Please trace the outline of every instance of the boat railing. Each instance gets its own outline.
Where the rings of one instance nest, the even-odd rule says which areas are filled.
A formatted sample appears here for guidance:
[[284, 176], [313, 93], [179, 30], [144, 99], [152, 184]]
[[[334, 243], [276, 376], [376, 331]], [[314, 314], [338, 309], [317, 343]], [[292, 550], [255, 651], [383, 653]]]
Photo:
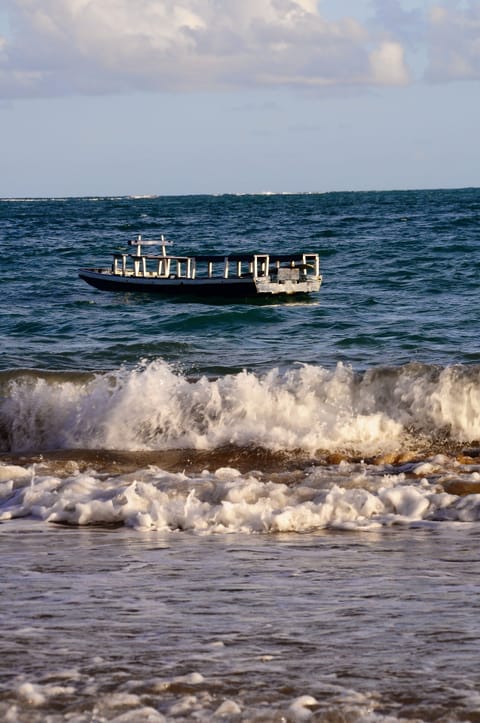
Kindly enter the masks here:
[[171, 276], [191, 278], [195, 278], [195, 268], [196, 266], [194, 257], [188, 257], [163, 255], [155, 255], [116, 253], [113, 257], [113, 266], [112, 270], [114, 275], [142, 277], [152, 277], [168, 278]]
[[[128, 244], [136, 247], [134, 253], [117, 253], [113, 254], [112, 274], [119, 276], [128, 276], [148, 278], [184, 278], [188, 279], [222, 277], [226, 279], [251, 277], [254, 281], [258, 279], [280, 283], [305, 280], [310, 276], [319, 278], [320, 274], [319, 253], [307, 253], [295, 255], [246, 254], [179, 256], [167, 254], [166, 246], [171, 245], [162, 235], [160, 240], [147, 240], [139, 236]], [[161, 245], [161, 254], [142, 254], [142, 245]]]

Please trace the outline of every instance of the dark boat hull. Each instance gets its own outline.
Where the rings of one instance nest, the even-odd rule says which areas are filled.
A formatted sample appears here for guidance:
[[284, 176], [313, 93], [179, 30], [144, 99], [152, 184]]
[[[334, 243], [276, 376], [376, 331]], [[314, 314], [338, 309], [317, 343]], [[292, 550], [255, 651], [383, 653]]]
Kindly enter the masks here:
[[140, 292], [152, 294], [176, 295], [217, 296], [228, 297], [241, 297], [306, 293], [318, 290], [319, 286], [314, 288], [311, 283], [285, 284], [263, 282], [258, 284], [251, 278], [194, 278], [160, 278], [124, 277], [101, 270], [89, 269], [82, 269], [79, 273], [80, 278], [99, 290], [123, 292]]

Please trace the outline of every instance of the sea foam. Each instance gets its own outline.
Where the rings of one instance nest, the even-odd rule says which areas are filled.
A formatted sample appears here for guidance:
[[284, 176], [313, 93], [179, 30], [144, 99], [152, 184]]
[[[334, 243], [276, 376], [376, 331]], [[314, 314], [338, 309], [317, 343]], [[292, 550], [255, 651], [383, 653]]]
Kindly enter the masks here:
[[230, 467], [188, 476], [183, 473], [170, 473], [153, 466], [130, 473], [107, 477], [92, 470], [63, 478], [31, 469], [31, 480], [20, 483], [17, 477], [15, 488], [4, 483], [0, 489], [0, 521], [23, 517], [71, 525], [123, 525], [140, 530], [154, 530], [164, 532], [185, 531], [198, 534], [225, 533], [309, 533], [324, 529], [346, 529], [373, 530], [394, 525], [439, 524], [445, 522], [476, 522], [480, 520], [480, 494], [454, 495], [445, 490], [445, 482], [449, 477], [463, 475], [466, 481], [477, 473], [448, 459], [443, 466], [441, 479], [437, 473], [428, 478], [388, 473], [375, 465], [345, 464], [324, 467], [314, 466], [296, 474], [294, 482], [281, 475], [252, 472], [244, 474]]
[[204, 376], [194, 381], [160, 360], [107, 373], [86, 376], [81, 380], [32, 373], [18, 374], [4, 383], [0, 411], [0, 436], [4, 451], [16, 452], [29, 450], [78, 449], [162, 450], [175, 448], [212, 449], [227, 445], [263, 447], [272, 450], [314, 450], [357, 449], [364, 455], [398, 449], [420, 438], [430, 441], [438, 438], [464, 442], [480, 439], [480, 368], [455, 367], [441, 368], [413, 363], [399, 368], [379, 368], [360, 373], [340, 363], [333, 369], [312, 365], [299, 365], [286, 371], [276, 368], [263, 375], [247, 371], [212, 379]]

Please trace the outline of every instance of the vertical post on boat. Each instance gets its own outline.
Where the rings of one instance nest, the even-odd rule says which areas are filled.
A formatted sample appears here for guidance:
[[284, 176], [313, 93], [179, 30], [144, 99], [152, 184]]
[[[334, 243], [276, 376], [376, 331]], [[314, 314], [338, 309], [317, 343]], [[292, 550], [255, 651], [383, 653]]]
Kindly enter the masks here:
[[240, 277], [242, 276], [241, 267], [242, 263], [241, 261], [237, 261], [237, 277], [241, 278]]
[[254, 255], [254, 278], [263, 277], [263, 276], [267, 277], [269, 272], [269, 255]]
[[229, 257], [225, 257], [224, 260], [224, 278], [227, 279], [229, 275]]
[[213, 263], [210, 259], [208, 262], [208, 277], [211, 278], [212, 278], [213, 272]]

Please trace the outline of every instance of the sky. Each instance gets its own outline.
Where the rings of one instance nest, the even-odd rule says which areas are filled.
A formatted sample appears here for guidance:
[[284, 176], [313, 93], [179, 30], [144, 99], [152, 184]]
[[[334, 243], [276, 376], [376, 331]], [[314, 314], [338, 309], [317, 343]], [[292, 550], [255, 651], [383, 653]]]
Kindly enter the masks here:
[[480, 0], [0, 0], [0, 197], [48, 197], [113, 195], [291, 192], [312, 192], [480, 186]]

